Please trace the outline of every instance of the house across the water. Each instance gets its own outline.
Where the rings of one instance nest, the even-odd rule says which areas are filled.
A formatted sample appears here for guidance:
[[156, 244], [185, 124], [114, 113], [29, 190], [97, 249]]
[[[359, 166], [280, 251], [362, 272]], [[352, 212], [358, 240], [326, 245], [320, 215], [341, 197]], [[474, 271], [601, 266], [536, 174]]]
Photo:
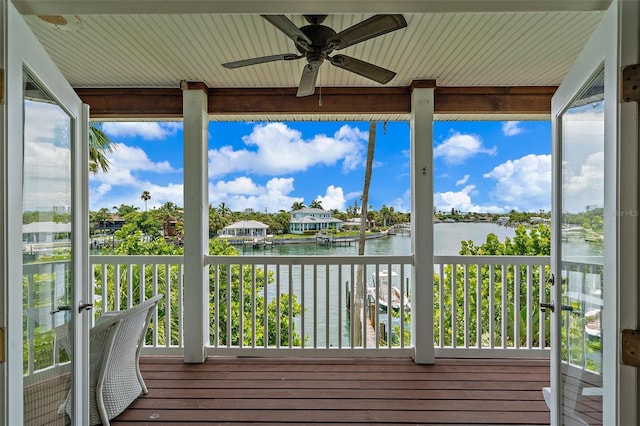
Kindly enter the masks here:
[[223, 228], [221, 235], [223, 237], [266, 237], [267, 233], [268, 225], [258, 221], [252, 220], [242, 220], [244, 221], [239, 221]]
[[332, 217], [331, 213], [319, 208], [304, 208], [291, 212], [291, 217], [289, 227], [289, 232], [293, 234], [304, 234], [305, 232], [312, 231], [318, 232], [327, 230], [331, 228], [338, 230], [342, 228], [343, 222], [340, 220]]

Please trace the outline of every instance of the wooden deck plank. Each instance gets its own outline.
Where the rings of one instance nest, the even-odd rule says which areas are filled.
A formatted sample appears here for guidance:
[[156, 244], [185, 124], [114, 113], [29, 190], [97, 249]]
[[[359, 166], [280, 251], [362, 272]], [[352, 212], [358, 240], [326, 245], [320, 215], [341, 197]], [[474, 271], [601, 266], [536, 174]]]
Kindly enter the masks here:
[[[396, 381], [376, 381], [375, 379], [364, 381], [334, 380], [314, 380], [298, 381], [277, 379], [256, 381], [246, 380], [240, 381], [232, 378], [227, 380], [178, 380], [180, 388], [189, 389], [214, 388], [227, 389], [262, 389], [266, 388], [273, 389], [307, 388], [318, 389], [345, 389], [354, 390], [381, 389], [389, 390], [396, 389], [473, 389], [489, 391], [494, 390], [540, 390], [543, 386], [548, 386], [549, 380], [527, 381], [481, 381], [465, 380], [456, 381], [450, 380]], [[176, 380], [145, 380], [148, 386], [159, 388], [167, 388], [176, 386]]]
[[140, 365], [149, 391], [112, 422], [113, 426], [200, 424], [229, 424], [248, 423], [264, 425], [275, 424], [426, 424], [459, 425], [532, 425], [549, 423], [549, 412], [542, 397], [541, 388], [549, 385], [549, 365], [547, 360], [497, 360], [438, 359], [435, 365], [415, 365], [411, 359], [300, 359], [210, 358], [205, 364], [185, 365], [181, 358], [145, 357]]
[[548, 412], [546, 405], [543, 401], [489, 400], [476, 400], [468, 401], [464, 400], [394, 399], [348, 399], [334, 398], [330, 399], [296, 398], [272, 398], [252, 399], [246, 398], [209, 398], [187, 399], [164, 398], [160, 399], [142, 398], [135, 402], [131, 407], [137, 409], [153, 409], [159, 406], [170, 406], [174, 409], [213, 409], [217, 410], [226, 409], [232, 410], [241, 407], [248, 410], [277, 409], [296, 410], [330, 409], [345, 410], [397, 410], [399, 401], [401, 401], [403, 411], [445, 411], [449, 410], [460, 411], [537, 411]]
[[[169, 388], [167, 389], [150, 389], [148, 394], [143, 398], [170, 398], [179, 395], [182, 399], [195, 398], [279, 398], [312, 398], [316, 400], [326, 398], [332, 399], [336, 398], [355, 399], [384, 398], [397, 400], [406, 399], [420, 399], [437, 400], [441, 399], [486, 400], [488, 395], [486, 390], [445, 390], [437, 389], [429, 390], [395, 389], [369, 389], [365, 392], [357, 392], [353, 389], [300, 389], [296, 388], [286, 389], [265, 388], [261, 389], [192, 389], [178, 388]], [[490, 396], [491, 400], [505, 400], [509, 401], [524, 400], [537, 401], [541, 392], [539, 388], [534, 390], [524, 391], [511, 391], [507, 390], [491, 391]]]

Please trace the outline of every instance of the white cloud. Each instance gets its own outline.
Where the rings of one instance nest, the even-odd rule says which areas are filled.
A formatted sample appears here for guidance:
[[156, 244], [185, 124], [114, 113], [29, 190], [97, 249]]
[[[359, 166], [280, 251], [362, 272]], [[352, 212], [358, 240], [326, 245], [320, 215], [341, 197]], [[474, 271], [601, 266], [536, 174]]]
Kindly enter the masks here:
[[520, 123], [519, 121], [506, 121], [508, 122], [503, 122], [502, 127], [502, 131], [505, 136], [514, 136], [519, 134], [523, 132], [523, 128], [519, 127]]
[[509, 160], [495, 167], [491, 172], [485, 173], [483, 177], [497, 180], [497, 184], [491, 194], [492, 198], [516, 208], [521, 211], [536, 211], [540, 209], [549, 210], [551, 201], [551, 155], [538, 155], [531, 154], [514, 160]]
[[502, 207], [494, 205], [478, 205], [473, 202], [471, 198], [476, 189], [475, 185], [467, 185], [461, 191], [453, 192], [455, 191], [439, 192], [434, 194], [434, 205], [437, 211], [447, 212], [453, 209], [463, 212], [485, 212], [500, 213], [506, 211], [505, 207]]
[[344, 211], [346, 207], [346, 198], [341, 187], [335, 187], [334, 185], [330, 185], [326, 190], [324, 197], [320, 195], [316, 196], [316, 200], [320, 201], [322, 205], [323, 209], [328, 210], [337, 209], [341, 211]]
[[479, 154], [495, 155], [497, 150], [495, 146], [489, 149], [484, 147], [480, 138], [476, 135], [462, 134], [454, 131], [451, 136], [443, 142], [434, 148], [434, 158], [442, 157], [446, 163], [453, 164], [458, 164], [463, 163], [466, 159]]
[[407, 189], [401, 196], [393, 200], [389, 203], [389, 207], [393, 207], [395, 211], [402, 212], [410, 212], [411, 208], [411, 189]]
[[217, 149], [209, 150], [209, 177], [221, 176], [234, 172], [242, 172], [261, 175], [281, 175], [289, 173], [304, 171], [316, 165], [334, 165], [342, 161], [342, 168], [345, 173], [363, 165], [363, 152], [368, 133], [346, 125], [342, 127], [331, 137], [324, 135], [316, 135], [312, 140], [304, 140], [300, 132], [281, 123], [268, 123], [255, 126], [251, 134], [244, 137], [243, 141], [248, 148], [235, 150], [230, 146], [224, 146]]
[[51, 209], [55, 206], [69, 205], [71, 196], [71, 135], [70, 120], [68, 116], [58, 105], [26, 100], [25, 107], [24, 143], [23, 147], [24, 157], [23, 189], [24, 195], [24, 209], [28, 210], [45, 209]]
[[182, 122], [104, 122], [101, 129], [107, 134], [114, 139], [121, 137], [141, 137], [146, 140], [154, 140], [163, 139], [176, 134], [178, 130], [182, 129]]
[[584, 211], [587, 206], [602, 206], [604, 203], [604, 152], [597, 152], [588, 156], [584, 164], [582, 165], [578, 174], [567, 176], [566, 181], [563, 188], [564, 192], [564, 202], [563, 209], [569, 212], [575, 212]]
[[470, 192], [475, 189], [475, 185], [468, 185], [461, 190], [456, 192], [452, 191], [442, 192], [438, 192], [434, 194], [434, 205], [438, 211], [449, 211], [451, 208], [465, 212], [472, 211], [477, 211], [477, 207], [472, 202]]
[[242, 211], [248, 208], [260, 211], [276, 212], [280, 210], [289, 211], [294, 202], [303, 202], [303, 197], [294, 197], [289, 195], [294, 189], [294, 178], [272, 178], [263, 186], [257, 184], [247, 177], [241, 177], [228, 182], [220, 181], [209, 184], [209, 200], [210, 204], [215, 205], [225, 202], [232, 211]]
[[[144, 203], [140, 198], [141, 192], [145, 190], [151, 193], [152, 198], [147, 204], [149, 209], [159, 206], [169, 201], [183, 206], [183, 184], [169, 184], [165, 186], [154, 184], [145, 179], [140, 178], [139, 172], [166, 174], [167, 173], [178, 173], [182, 170], [173, 168], [168, 161], [154, 162], [148, 157], [145, 151], [138, 147], [133, 147], [120, 143], [115, 143], [113, 152], [107, 155], [110, 165], [110, 169], [108, 173], [99, 172], [94, 175], [90, 175], [90, 209], [105, 207], [110, 208], [122, 204], [133, 205], [144, 209]], [[177, 175], [175, 179], [182, 180], [181, 176]]]
[[118, 185], [135, 185], [138, 180], [134, 172], [141, 171], [160, 173], [175, 173], [181, 171], [178, 169], [174, 169], [168, 161], [158, 162], [151, 161], [144, 150], [138, 147], [131, 147], [121, 143], [115, 143], [113, 152], [107, 155], [110, 165], [110, 169], [108, 173], [99, 172], [91, 177], [92, 181], [108, 183], [113, 186]]
[[464, 177], [459, 180], [457, 180], [455, 185], [458, 186], [465, 185], [469, 179], [470, 177], [470, 175], [469, 174], [465, 174]]

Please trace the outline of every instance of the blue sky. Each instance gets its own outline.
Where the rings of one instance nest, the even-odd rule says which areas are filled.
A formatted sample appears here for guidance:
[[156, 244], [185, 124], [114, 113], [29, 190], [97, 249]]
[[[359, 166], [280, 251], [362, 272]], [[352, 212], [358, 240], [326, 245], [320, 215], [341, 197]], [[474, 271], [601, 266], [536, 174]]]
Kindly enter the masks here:
[[[300, 201], [307, 205], [314, 199], [321, 200], [324, 208], [344, 210], [360, 197], [363, 184], [369, 122], [313, 122], [231, 123], [211, 122], [209, 126], [209, 200], [215, 207], [223, 202], [235, 211], [250, 209], [273, 212], [283, 209], [288, 211], [294, 202]], [[434, 122], [434, 202], [438, 210], [449, 211], [453, 208], [463, 211], [494, 212], [549, 210], [551, 193], [551, 130], [549, 121], [513, 122]], [[90, 179], [90, 209], [109, 208], [123, 204], [145, 207], [139, 195], [146, 190], [150, 192], [149, 209], [170, 201], [183, 206], [183, 161], [182, 124], [178, 122], [105, 122], [102, 129], [117, 143], [114, 153], [109, 156], [112, 165], [110, 173], [93, 175]], [[385, 130], [378, 124], [369, 204], [378, 209], [384, 204], [400, 211], [410, 211], [409, 122], [388, 122]]]

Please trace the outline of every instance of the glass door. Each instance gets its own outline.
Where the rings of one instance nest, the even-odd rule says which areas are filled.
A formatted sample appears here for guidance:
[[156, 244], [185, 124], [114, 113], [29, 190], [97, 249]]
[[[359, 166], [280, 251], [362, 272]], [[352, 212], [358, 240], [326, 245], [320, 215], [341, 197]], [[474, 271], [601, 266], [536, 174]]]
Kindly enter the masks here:
[[604, 247], [609, 236], [604, 233], [605, 188], [604, 162], [605, 148], [604, 125], [604, 70], [600, 68], [584, 86], [559, 118], [562, 163], [561, 168], [561, 203], [558, 207], [561, 219], [560, 232], [559, 269], [555, 275], [560, 294], [555, 305], [559, 309], [561, 417], [561, 424], [603, 425], [603, 383], [602, 344], [607, 338], [602, 326], [603, 290], [605, 283]]
[[26, 69], [24, 75], [24, 105], [23, 178], [22, 190], [23, 326], [24, 423], [47, 425], [62, 423], [67, 415], [66, 400], [72, 385], [71, 374], [72, 368], [73, 328], [72, 317], [74, 272], [72, 259], [75, 254], [73, 245], [72, 176], [72, 145], [73, 141], [72, 118]]
[[[621, 300], [620, 295], [634, 299], [637, 295], [637, 258], [638, 174], [637, 119], [622, 114], [627, 110], [619, 100], [620, 86], [619, 74], [625, 55], [637, 61], [638, 3], [614, 0], [552, 99], [553, 148], [552, 247], [552, 304], [542, 308], [551, 309], [551, 384], [549, 401], [552, 425], [592, 425], [637, 424], [635, 372], [625, 373], [625, 367], [620, 365], [620, 329], [636, 316], [638, 310]], [[631, 54], [630, 44], [636, 46], [635, 53]], [[622, 136], [635, 133], [635, 138]]]
[[88, 178], [87, 141], [88, 111], [53, 63], [10, 2], [3, 4], [7, 14], [7, 103], [6, 107], [7, 145], [5, 179], [8, 252], [8, 325], [7, 330], [8, 350], [6, 424], [44, 425], [63, 424], [87, 424], [88, 388], [88, 316], [83, 306], [89, 291], [81, 285], [88, 282], [88, 253], [86, 183]]

